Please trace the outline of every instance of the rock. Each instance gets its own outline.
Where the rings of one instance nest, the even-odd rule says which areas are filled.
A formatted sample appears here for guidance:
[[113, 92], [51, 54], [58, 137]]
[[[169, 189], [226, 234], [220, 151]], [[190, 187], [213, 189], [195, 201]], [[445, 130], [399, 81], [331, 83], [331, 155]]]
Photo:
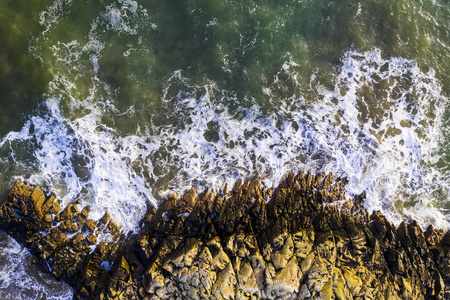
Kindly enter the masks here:
[[89, 245], [95, 245], [97, 243], [97, 239], [95, 235], [91, 233], [92, 234], [90, 234], [86, 237], [86, 241], [87, 241]]
[[50, 209], [51, 207], [52, 209], [53, 204], [55, 201], [56, 200], [54, 195], [50, 195], [45, 201], [42, 206], [42, 213], [48, 213]]
[[99, 219], [99, 223], [106, 224], [108, 224], [109, 220], [110, 220], [110, 216], [108, 212], [104, 212], [106, 213], [101, 217], [103, 218]]
[[186, 192], [183, 198], [184, 200], [190, 208], [193, 208], [195, 205], [197, 201], [197, 195], [196, 190], [193, 186], [188, 192]]
[[302, 273], [299, 267], [299, 265], [296, 257], [294, 255], [281, 271], [278, 272], [274, 281], [274, 285], [277, 289], [281, 289], [285, 290], [290, 294], [294, 293], [298, 293], [300, 285], [300, 281], [302, 277]]
[[38, 187], [36, 187], [31, 195], [31, 200], [35, 210], [41, 212], [42, 212], [42, 205], [46, 199], [44, 192]]
[[95, 220], [89, 219], [84, 223], [82, 230], [83, 232], [90, 231], [92, 234], [95, 230], [97, 222], [93, 221]]
[[52, 206], [49, 210], [50, 213], [54, 214], [58, 214], [61, 210], [60, 204], [59, 201], [54, 201]]
[[78, 222], [83, 224], [87, 219], [89, 215], [90, 210], [90, 206], [88, 205], [84, 207], [78, 216]]
[[[369, 215], [363, 206], [365, 194], [346, 200], [344, 179], [324, 174], [299, 173], [295, 176], [289, 174], [275, 189], [262, 186], [259, 179], [251, 182], [237, 181], [232, 190], [214, 191], [210, 188], [198, 195], [193, 187], [182, 196], [172, 193], [158, 209], [151, 207], [143, 220], [141, 232], [126, 238], [107, 212], [98, 222], [89, 218], [89, 205], [79, 211], [77, 203], [70, 203], [63, 211], [54, 196], [45, 197], [45, 193], [39, 188], [18, 182], [0, 204], [0, 227], [33, 251], [38, 264], [45, 266], [57, 278], [66, 280], [74, 289], [74, 299], [450, 299], [450, 233], [429, 226], [424, 233], [414, 221], [403, 223], [396, 229], [379, 211]], [[110, 236], [108, 244], [99, 237]]]
[[222, 271], [218, 273], [216, 282], [214, 284], [212, 290], [212, 294], [218, 299], [227, 299], [234, 298], [235, 294], [235, 288], [237, 283], [236, 278], [233, 267], [230, 262]]
[[51, 215], [47, 214], [45, 214], [43, 220], [44, 218], [44, 222], [49, 223], [51, 223], [53, 221], [53, 217], [52, 219]]

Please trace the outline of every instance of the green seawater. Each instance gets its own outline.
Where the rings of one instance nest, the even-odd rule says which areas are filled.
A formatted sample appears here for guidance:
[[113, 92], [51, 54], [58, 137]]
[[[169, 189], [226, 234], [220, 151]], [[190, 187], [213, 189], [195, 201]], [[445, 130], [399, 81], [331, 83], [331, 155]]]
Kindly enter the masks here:
[[[422, 226], [432, 224], [445, 228], [450, 222], [450, 106], [448, 101], [450, 92], [450, 4], [449, 0], [287, 1], [122, 0], [112, 1], [80, 0], [0, 0], [0, 194], [5, 194], [18, 177], [42, 185], [58, 195], [66, 203], [80, 197], [100, 215], [105, 209], [112, 212], [120, 222], [134, 228], [130, 220], [139, 219], [148, 203], [157, 203], [171, 190], [181, 191], [189, 185], [219, 187], [238, 178], [263, 177], [269, 185], [277, 182], [284, 173], [300, 169], [333, 172], [350, 178], [349, 193], [368, 192], [368, 209], [381, 209], [395, 221], [401, 218], [419, 218]], [[11, 299], [22, 289], [27, 296], [30, 288], [0, 277], [0, 298]], [[66, 295], [44, 282], [33, 281], [36, 271], [27, 270], [22, 274], [32, 282], [31, 289], [52, 293], [56, 299]]]
[[[310, 101], [314, 101], [314, 94], [308, 94], [311, 74], [315, 73], [319, 81], [330, 88], [333, 84], [333, 77], [343, 55], [350, 48], [364, 50], [380, 49], [384, 57], [398, 56], [415, 60], [423, 71], [433, 67], [437, 77], [443, 84], [444, 91], [448, 95], [448, 83], [449, 1], [261, 1], [222, 1], [215, 3], [208, 1], [140, 1], [135, 13], [125, 9], [126, 17], [118, 16], [119, 21], [125, 21], [129, 30], [107, 24], [105, 10], [108, 6], [121, 7], [121, 1], [11, 1], [1, 0], [1, 34], [3, 42], [1, 52], [2, 115], [2, 135], [19, 128], [21, 120], [17, 116], [28, 115], [49, 91], [49, 84], [57, 74], [63, 74], [74, 86], [69, 95], [83, 100], [89, 95], [93, 74], [90, 56], [98, 51], [99, 79], [112, 90], [117, 92], [114, 98], [119, 109], [125, 110], [131, 105], [146, 107], [140, 117], [145, 120], [149, 109], [159, 108], [163, 85], [175, 70], [181, 70], [192, 86], [214, 83], [219, 101], [223, 101], [220, 92], [227, 91], [245, 106], [245, 98], [252, 98], [265, 110], [273, 110], [278, 100], [302, 93]], [[279, 78], [284, 89], [270, 97], [262, 92], [262, 88], [271, 86], [280, 67], [287, 60], [296, 61], [298, 73], [297, 82], [290, 82], [293, 78]], [[93, 34], [105, 47], [100, 50], [83, 51], [74, 64], [64, 56], [87, 45]], [[120, 127], [125, 135], [134, 128]], [[98, 97], [105, 96], [103, 91], [98, 91]], [[93, 22], [98, 22], [97, 28], [92, 28]], [[76, 40], [77, 45], [69, 45]]]

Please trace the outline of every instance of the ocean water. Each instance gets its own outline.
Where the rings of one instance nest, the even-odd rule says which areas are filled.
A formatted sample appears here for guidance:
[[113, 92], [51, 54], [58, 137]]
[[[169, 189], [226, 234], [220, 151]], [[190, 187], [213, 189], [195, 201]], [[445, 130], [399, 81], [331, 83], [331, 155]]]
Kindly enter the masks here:
[[[447, 230], [450, 226], [450, 115], [449, 92], [450, 4], [447, 0], [295, 1], [119, 0], [115, 1], [77, 0], [0, 0], [0, 135], [0, 194], [5, 194], [18, 178], [41, 185], [66, 204], [80, 198], [82, 205], [91, 205], [92, 217], [99, 218], [107, 210], [126, 232], [134, 231], [149, 204], [157, 205], [171, 190], [181, 193], [190, 186], [219, 188], [238, 179], [262, 178], [267, 186], [275, 185], [290, 171], [330, 172], [348, 178], [347, 194], [367, 193], [366, 207], [369, 211], [381, 210], [395, 225], [406, 219], [416, 219], [424, 229], [430, 224]], [[29, 252], [2, 233], [0, 237], [0, 299], [71, 299], [71, 288], [46, 276], [31, 266]]]

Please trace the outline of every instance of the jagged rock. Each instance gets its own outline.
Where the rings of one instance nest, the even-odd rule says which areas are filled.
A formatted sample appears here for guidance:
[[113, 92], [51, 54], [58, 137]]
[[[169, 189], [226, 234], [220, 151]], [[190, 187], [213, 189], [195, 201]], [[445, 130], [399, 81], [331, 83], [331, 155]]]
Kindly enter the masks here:
[[[227, 186], [221, 191], [207, 190], [199, 194], [193, 187], [181, 197], [173, 192], [157, 209], [150, 206], [139, 233], [126, 239], [108, 213], [97, 221], [88, 218], [89, 205], [79, 211], [77, 202], [70, 204], [62, 210], [58, 201], [52, 196], [46, 197], [44, 192], [36, 187], [18, 182], [0, 204], [0, 226], [31, 250], [39, 262], [58, 278], [63, 278], [74, 287], [74, 299], [450, 299], [450, 233], [429, 226], [424, 233], [415, 221], [403, 222], [397, 229], [378, 211], [371, 215], [363, 208], [364, 194], [345, 201], [345, 179], [323, 174], [300, 173], [295, 176], [291, 174], [274, 189], [263, 186], [259, 180], [249, 182], [237, 181], [230, 192]], [[101, 239], [109, 236], [108, 243]]]

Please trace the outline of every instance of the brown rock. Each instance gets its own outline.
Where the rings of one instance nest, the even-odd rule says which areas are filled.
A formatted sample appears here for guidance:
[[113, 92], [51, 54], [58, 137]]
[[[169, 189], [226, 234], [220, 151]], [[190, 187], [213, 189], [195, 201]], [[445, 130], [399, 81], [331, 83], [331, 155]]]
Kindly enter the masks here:
[[49, 223], [51, 223], [53, 220], [54, 219], [50, 216], [52, 215], [46, 214], [44, 216], [44, 222]]
[[[199, 196], [193, 188], [181, 198], [173, 195], [157, 209], [150, 208], [139, 233], [126, 239], [107, 212], [98, 222], [88, 219], [89, 207], [85, 207], [78, 213], [78, 203], [69, 205], [62, 212], [58, 202], [51, 196], [47, 199], [33, 186], [17, 183], [0, 204], [0, 225], [35, 253], [42, 265], [48, 265], [57, 278], [65, 278], [74, 288], [75, 299], [302, 299], [450, 299], [450, 233], [428, 227], [425, 234], [415, 222], [404, 223], [396, 229], [379, 211], [369, 216], [363, 207], [364, 194], [354, 197], [352, 201], [341, 201], [344, 197], [346, 180], [323, 174], [300, 173], [295, 176], [290, 175], [275, 189], [262, 186], [258, 180], [251, 182], [236, 181], [231, 194], [216, 192], [209, 188]], [[58, 222], [52, 222], [52, 215], [42, 213], [47, 210], [51, 213], [59, 213]], [[77, 232], [82, 225], [82, 230], [70, 239], [64, 231]], [[268, 196], [273, 198], [267, 203]]]
[[45, 201], [42, 206], [42, 213], [48, 213], [51, 207], [52, 207], [55, 200], [55, 196], [54, 195], [50, 195]]
[[57, 216], [57, 220], [62, 221], [67, 220], [71, 220], [73, 216], [72, 209], [73, 204], [69, 203], [67, 207]]
[[195, 205], [197, 201], [197, 195], [196, 190], [193, 186], [188, 192], [186, 192], [183, 198], [186, 203], [187, 203], [189, 207], [193, 208]]
[[52, 206], [49, 210], [50, 213], [54, 214], [58, 214], [61, 210], [60, 204], [58, 200], [56, 201], [54, 201]]
[[110, 216], [108, 212], [104, 212], [106, 213], [101, 217], [103, 218], [99, 219], [99, 223], [108, 224], [109, 220], [110, 220]]
[[83, 232], [90, 231], [92, 233], [94, 233], [96, 226], [97, 222], [91, 219], [88, 219], [84, 224], [82, 230]]
[[71, 231], [72, 227], [72, 221], [71, 219], [67, 219], [63, 221], [59, 227], [62, 231], [69, 232]]
[[235, 274], [231, 264], [228, 264], [223, 271], [219, 272], [217, 276], [217, 279], [212, 289], [212, 294], [217, 298], [221, 299], [221, 297], [227, 299], [234, 298], [236, 285], [237, 283]]
[[82, 210], [78, 216], [78, 222], [80, 223], [82, 223], [86, 222], [87, 219], [90, 211], [90, 206], [88, 205], [86, 205]]
[[31, 195], [31, 200], [34, 207], [37, 211], [41, 212], [42, 208], [42, 204], [43, 206], [45, 199], [46, 201], [45, 193], [38, 187], [36, 187]]
[[91, 233], [91, 234], [88, 235], [86, 239], [89, 245], [95, 245], [97, 243], [97, 239], [95, 235]]
[[302, 273], [299, 267], [299, 265], [296, 257], [294, 255], [281, 271], [278, 272], [274, 281], [274, 286], [278, 289], [286, 290], [290, 294], [299, 292], [300, 281], [302, 277]]

